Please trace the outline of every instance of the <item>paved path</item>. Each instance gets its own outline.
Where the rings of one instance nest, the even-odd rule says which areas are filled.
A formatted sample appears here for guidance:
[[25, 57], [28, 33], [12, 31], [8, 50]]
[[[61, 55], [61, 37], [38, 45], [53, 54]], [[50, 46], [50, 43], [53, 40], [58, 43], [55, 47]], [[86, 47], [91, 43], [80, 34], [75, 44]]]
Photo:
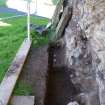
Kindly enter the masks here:
[[[52, 18], [55, 8], [55, 5], [53, 5], [51, 0], [36, 0], [36, 3], [35, 0], [31, 0], [33, 1], [30, 3], [30, 12], [31, 14], [35, 14], [39, 16], [50, 18]], [[7, 0], [6, 4], [7, 6], [7, 7], [15, 9], [19, 11], [25, 12], [26, 14], [27, 10], [27, 2], [24, 0]]]
[[48, 46], [46, 45], [44, 45], [38, 48], [31, 47], [31, 49], [28, 57], [24, 66], [21, 74], [19, 79], [20, 83], [21, 83], [21, 82], [29, 85], [32, 86], [32, 93], [31, 95], [35, 96], [35, 101], [36, 105], [44, 105], [44, 101], [46, 88], [46, 79], [48, 67], [48, 55], [47, 50]]
[[0, 13], [10, 13], [18, 15], [22, 15], [27, 13], [19, 11], [18, 11], [15, 9], [13, 9], [5, 7], [0, 7]]
[[[13, 15], [14, 16], [4, 17], [1, 19], [0, 20], [4, 20], [18, 17], [28, 15], [24, 12], [18, 11], [18, 10], [6, 7], [0, 7], [0, 13], [9, 13]], [[32, 15], [32, 16], [36, 16], [40, 18], [45, 18], [47, 17], [39, 16], [36, 14], [37, 15], [33, 14]]]

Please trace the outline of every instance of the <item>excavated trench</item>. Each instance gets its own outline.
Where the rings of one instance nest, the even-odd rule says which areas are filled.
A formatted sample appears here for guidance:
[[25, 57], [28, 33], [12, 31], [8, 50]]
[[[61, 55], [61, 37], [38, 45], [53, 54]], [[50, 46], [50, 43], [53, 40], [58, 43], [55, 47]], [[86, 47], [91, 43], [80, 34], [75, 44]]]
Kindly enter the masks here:
[[[64, 64], [60, 62], [62, 61], [60, 60], [63, 60], [64, 55], [63, 51], [65, 50], [61, 48], [50, 48], [49, 51], [49, 67], [47, 81], [47, 89], [45, 97], [45, 103], [43, 104], [48, 105], [66, 105], [70, 102], [74, 100], [73, 97], [78, 94], [79, 90], [76, 89], [72, 83], [70, 79], [70, 73], [67, 67], [62, 65]], [[54, 59], [54, 54], [57, 57], [55, 58]], [[56, 59], [56, 62], [53, 61]]]
[[77, 93], [77, 91], [70, 80], [69, 81], [69, 76], [68, 72], [67, 72], [65, 67], [60, 67], [62, 68], [54, 68], [51, 70], [49, 70], [49, 74], [47, 82], [47, 89], [45, 101], [45, 105], [66, 105], [73, 100], [74, 95], [78, 94]]
[[[60, 48], [55, 48], [57, 47], [52, 48], [48, 48], [46, 45], [41, 47], [36, 49], [37, 48], [31, 48], [28, 58], [25, 64], [21, 75], [19, 79], [20, 82], [26, 83], [26, 84], [31, 86], [32, 88], [32, 92], [33, 93], [29, 94], [35, 96], [35, 105], [66, 105], [71, 101], [72, 101], [74, 96], [78, 93], [79, 90], [76, 89], [72, 83], [70, 79], [71, 70], [67, 70], [69, 69], [60, 61], [63, 61], [64, 55], [64, 49]], [[54, 62], [55, 58], [54, 59], [54, 55], [56, 55], [56, 62]]]

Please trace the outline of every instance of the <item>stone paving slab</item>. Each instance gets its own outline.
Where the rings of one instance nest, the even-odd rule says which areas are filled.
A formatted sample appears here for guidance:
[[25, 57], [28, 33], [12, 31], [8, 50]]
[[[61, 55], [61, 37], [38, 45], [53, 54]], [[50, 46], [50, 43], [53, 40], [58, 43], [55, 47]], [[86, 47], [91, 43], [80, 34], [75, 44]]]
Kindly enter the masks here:
[[13, 98], [11, 100], [10, 105], [34, 105], [35, 97], [33, 96], [13, 96]]

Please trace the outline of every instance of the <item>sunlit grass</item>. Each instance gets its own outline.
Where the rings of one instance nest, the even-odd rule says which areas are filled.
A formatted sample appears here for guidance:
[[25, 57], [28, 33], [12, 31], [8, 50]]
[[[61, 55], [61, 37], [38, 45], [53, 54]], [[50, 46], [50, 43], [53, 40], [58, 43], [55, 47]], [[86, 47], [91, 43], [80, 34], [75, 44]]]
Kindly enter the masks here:
[[[10, 65], [18, 50], [21, 44], [25, 37], [27, 37], [26, 22], [26, 16], [22, 17], [14, 18], [11, 19], [5, 20], [0, 21], [0, 82], [1, 82]], [[26, 84], [19, 81], [17, 82], [19, 83], [17, 83], [13, 94], [18, 95], [30, 95], [31, 91], [32, 91], [32, 87]], [[31, 33], [32, 35], [33, 42], [32, 47], [39, 47], [44, 44], [48, 43], [48, 35], [44, 36], [45, 37], [41, 36], [40, 36], [36, 33], [32, 31]], [[40, 18], [33, 16], [31, 16], [31, 23], [33, 23], [39, 25], [46, 25], [48, 23], [48, 19]], [[5, 13], [0, 13], [0, 19], [3, 18], [7, 17], [14, 16], [14, 14], [10, 13], [3, 14]], [[6, 1], [8, 0], [0, 0], [0, 7], [2, 7], [6, 6]]]
[[[14, 58], [17, 51], [25, 37], [27, 37], [26, 22], [26, 17], [20, 17], [18, 18], [14, 18], [9, 20], [5, 20], [5, 23], [11, 24], [11, 26], [9, 27], [0, 27], [0, 81], [2, 80], [5, 74], [5, 73], [7, 70], [13, 59]], [[33, 36], [33, 46], [36, 47], [37, 47], [43, 44], [48, 42], [48, 37], [46, 36], [47, 37], [43, 37], [37, 36], [36, 32]], [[32, 24], [33, 23], [40, 25], [44, 25], [47, 24], [48, 20], [49, 19], [44, 19], [36, 17], [32, 16], [34, 17], [31, 17]]]
[[26, 84], [27, 83], [21, 82], [20, 81], [16, 84], [13, 94], [20, 96], [22, 95], [29, 96], [32, 92], [32, 87], [31, 86]]
[[11, 26], [11, 24], [6, 23], [2, 21], [0, 21], [0, 27], [4, 27]]
[[16, 15], [12, 13], [5, 13], [7, 14], [3, 13], [0, 13], [0, 18], [4, 18], [12, 16]]

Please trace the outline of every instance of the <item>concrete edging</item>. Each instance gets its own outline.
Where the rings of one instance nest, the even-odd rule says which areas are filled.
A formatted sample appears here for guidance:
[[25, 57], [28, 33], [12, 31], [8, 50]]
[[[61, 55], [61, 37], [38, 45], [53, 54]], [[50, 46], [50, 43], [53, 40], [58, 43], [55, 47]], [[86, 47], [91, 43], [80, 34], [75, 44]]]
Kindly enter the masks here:
[[12, 63], [4, 77], [4, 78], [1, 83], [0, 86], [0, 105], [7, 105], [11, 96], [16, 83], [19, 76], [21, 72], [21, 71], [26, 59], [31, 46], [32, 41], [27, 39], [25, 39], [22, 44], [15, 57]]

